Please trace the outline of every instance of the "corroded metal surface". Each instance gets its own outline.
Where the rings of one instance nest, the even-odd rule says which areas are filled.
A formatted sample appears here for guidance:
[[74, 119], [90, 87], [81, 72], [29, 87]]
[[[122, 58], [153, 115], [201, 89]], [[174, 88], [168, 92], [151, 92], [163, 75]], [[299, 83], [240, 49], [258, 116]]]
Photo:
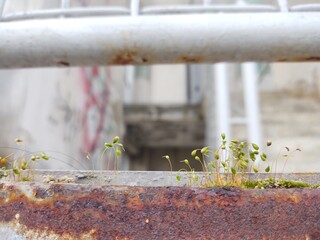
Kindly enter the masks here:
[[320, 189], [247, 190], [232, 188], [214, 188], [156, 187], [125, 187], [95, 186], [71, 184], [40, 184], [24, 183], [6, 184], [2, 183], [0, 187], [0, 220], [3, 225], [15, 231], [19, 236], [34, 239], [291, 239], [317, 239], [320, 235]]

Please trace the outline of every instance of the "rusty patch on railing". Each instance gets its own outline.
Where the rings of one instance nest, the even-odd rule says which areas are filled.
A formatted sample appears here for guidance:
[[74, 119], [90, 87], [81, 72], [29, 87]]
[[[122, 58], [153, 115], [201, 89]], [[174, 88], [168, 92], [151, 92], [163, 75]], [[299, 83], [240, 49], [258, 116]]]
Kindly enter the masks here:
[[289, 58], [287, 59], [288, 58], [279, 59], [278, 62], [315, 62], [320, 61], [320, 57], [312, 56], [311, 57], [307, 57], [295, 58]]
[[200, 56], [194, 56], [184, 55], [180, 57], [177, 60], [178, 62], [183, 63], [199, 63], [204, 62], [204, 58]]
[[112, 59], [112, 64], [117, 64], [121, 65], [130, 64], [134, 64], [137, 53], [136, 51], [123, 51], [125, 52], [121, 52]]
[[[110, 63], [109, 64], [123, 65], [130, 64], [150, 64], [153, 62], [150, 58], [143, 55], [139, 55], [136, 50], [129, 50], [127, 51], [123, 51], [113, 57]], [[201, 56], [186, 55], [182, 55], [176, 59], [175, 63], [200, 63], [205, 61], [203, 57]]]
[[130, 64], [146, 64], [150, 63], [148, 57], [138, 55], [136, 50], [130, 50], [126, 51], [123, 51], [118, 54], [114, 57], [112, 59], [110, 63], [109, 64], [123, 65]]
[[56, 60], [56, 64], [59, 66], [68, 67], [70, 66], [70, 63], [66, 61], [62, 60], [58, 60], [57, 62]]
[[31, 236], [32, 239], [43, 239], [51, 236], [68, 239], [291, 239], [316, 239], [320, 234], [320, 189], [286, 189], [264, 190], [248, 190], [233, 188], [198, 188], [176, 187], [128, 187], [94, 186], [71, 184], [43, 184], [17, 183], [17, 184], [0, 184], [0, 221], [16, 230], [19, 234]]

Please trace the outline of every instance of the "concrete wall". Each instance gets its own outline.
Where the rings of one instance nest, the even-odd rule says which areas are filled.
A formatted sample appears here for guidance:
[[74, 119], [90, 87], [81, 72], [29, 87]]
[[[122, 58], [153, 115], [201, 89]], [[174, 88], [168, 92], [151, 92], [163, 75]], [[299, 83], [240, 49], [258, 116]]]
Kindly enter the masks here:
[[[284, 171], [291, 172], [319, 172], [320, 170], [319, 147], [320, 149], [320, 129], [319, 125], [320, 117], [320, 90], [319, 86], [320, 80], [319, 76], [320, 68], [320, 63], [277, 63], [271, 65], [270, 77], [269, 75], [263, 84], [270, 82], [270, 89], [261, 91], [261, 106], [263, 129], [263, 134], [265, 138], [274, 139], [274, 158], [275, 160], [281, 147], [287, 146], [292, 150], [297, 148], [301, 148], [302, 152], [295, 152], [287, 162]], [[285, 159], [281, 159], [279, 166], [278, 171], [282, 171]]]
[[[53, 156], [58, 159], [39, 166], [45, 167], [64, 168], [91, 168], [91, 163], [85, 158], [88, 152], [93, 160], [97, 160], [100, 152], [103, 148], [103, 143], [122, 133], [122, 94], [123, 72], [122, 68], [72, 68], [58, 69], [50, 68], [48, 69], [5, 70], [0, 71], [0, 110], [2, 118], [0, 128], [0, 146], [8, 146], [35, 151], [47, 151], [48, 156]], [[24, 139], [25, 143], [17, 146], [13, 140], [18, 137]], [[71, 155], [73, 158], [68, 157], [63, 154]], [[50, 151], [62, 152], [62, 154]]]

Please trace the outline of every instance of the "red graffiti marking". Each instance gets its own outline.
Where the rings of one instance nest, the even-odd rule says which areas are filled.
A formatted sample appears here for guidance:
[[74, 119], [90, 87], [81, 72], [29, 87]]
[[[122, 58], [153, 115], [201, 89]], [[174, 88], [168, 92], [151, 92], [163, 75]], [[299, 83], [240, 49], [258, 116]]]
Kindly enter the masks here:
[[[82, 142], [83, 152], [93, 152], [97, 149], [101, 135], [104, 129], [106, 115], [107, 113], [107, 108], [109, 101], [110, 92], [109, 89], [111, 78], [110, 68], [105, 69], [107, 74], [105, 78], [101, 73], [103, 70], [96, 67], [91, 67], [89, 68], [81, 68], [81, 77], [83, 88], [84, 93], [86, 97], [83, 111], [82, 122], [83, 131]], [[89, 111], [95, 111], [99, 117], [94, 127], [90, 126], [89, 121]], [[94, 88], [94, 83], [100, 83], [99, 88]]]

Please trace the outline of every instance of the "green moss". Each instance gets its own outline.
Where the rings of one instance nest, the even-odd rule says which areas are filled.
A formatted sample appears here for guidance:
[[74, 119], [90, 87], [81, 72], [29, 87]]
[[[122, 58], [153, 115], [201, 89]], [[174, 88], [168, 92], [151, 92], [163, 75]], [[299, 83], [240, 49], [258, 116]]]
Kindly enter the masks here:
[[320, 184], [314, 185], [304, 182], [290, 180], [284, 179], [272, 178], [268, 178], [266, 179], [260, 180], [255, 180], [247, 181], [243, 182], [242, 187], [245, 188], [253, 189], [257, 188], [261, 189], [282, 188], [296, 188], [311, 187], [315, 188], [318, 186], [320, 186]]
[[320, 188], [320, 183], [318, 184], [313, 185], [310, 187], [315, 188]]

